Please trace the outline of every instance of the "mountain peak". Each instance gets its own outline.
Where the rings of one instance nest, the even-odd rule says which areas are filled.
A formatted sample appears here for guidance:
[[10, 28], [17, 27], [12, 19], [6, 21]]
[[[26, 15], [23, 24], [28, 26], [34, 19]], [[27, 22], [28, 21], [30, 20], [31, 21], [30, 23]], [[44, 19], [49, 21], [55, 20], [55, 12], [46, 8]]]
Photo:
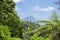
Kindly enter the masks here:
[[28, 16], [23, 19], [24, 21], [35, 22], [37, 20], [32, 16]]

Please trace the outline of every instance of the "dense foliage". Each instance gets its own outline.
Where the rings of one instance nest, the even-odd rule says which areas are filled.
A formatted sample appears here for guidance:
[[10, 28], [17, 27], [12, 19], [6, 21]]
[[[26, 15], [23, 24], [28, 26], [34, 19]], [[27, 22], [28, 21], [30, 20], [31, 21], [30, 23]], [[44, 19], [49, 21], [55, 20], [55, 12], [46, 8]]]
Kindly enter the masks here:
[[0, 0], [0, 25], [7, 25], [9, 28], [11, 33], [11, 37], [17, 37], [21, 38], [22, 36], [22, 27], [23, 29], [22, 25], [23, 25], [21, 20], [19, 18], [16, 12], [15, 11], [15, 2], [14, 4], [13, 0]]
[[[40, 20], [36, 22], [33, 22], [21, 21], [21, 19], [20, 19], [15, 11], [15, 2], [14, 4], [13, 0], [0, 0], [0, 40], [59, 40], [60, 38], [60, 21], [58, 16], [56, 12], [53, 12], [51, 18], [52, 19], [48, 21], [46, 20]], [[40, 25], [40, 23], [44, 23], [44, 25]]]

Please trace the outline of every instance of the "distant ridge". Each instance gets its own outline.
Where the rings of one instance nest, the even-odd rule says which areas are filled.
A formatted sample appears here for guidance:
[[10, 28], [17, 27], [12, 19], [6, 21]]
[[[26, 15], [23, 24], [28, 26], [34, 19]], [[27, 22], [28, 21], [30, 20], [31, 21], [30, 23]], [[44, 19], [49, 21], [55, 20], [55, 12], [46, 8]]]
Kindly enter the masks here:
[[32, 16], [28, 16], [23, 19], [25, 21], [32, 22], [36, 22], [36, 19]]

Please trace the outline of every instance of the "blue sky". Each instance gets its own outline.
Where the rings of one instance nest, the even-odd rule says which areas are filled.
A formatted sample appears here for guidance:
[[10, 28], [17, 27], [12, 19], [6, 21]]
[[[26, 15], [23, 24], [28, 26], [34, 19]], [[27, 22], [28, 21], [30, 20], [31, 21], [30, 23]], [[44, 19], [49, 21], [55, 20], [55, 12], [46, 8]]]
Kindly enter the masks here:
[[[57, 11], [56, 7], [57, 9], [58, 6], [53, 3], [59, 1], [57, 0], [14, 0], [14, 1], [16, 4], [16, 8], [15, 9], [21, 19], [22, 19], [28, 16], [32, 16], [37, 20], [49, 20], [50, 17], [52, 13], [52, 11], [56, 11], [55, 10]], [[59, 11], [58, 12], [59, 14]]]

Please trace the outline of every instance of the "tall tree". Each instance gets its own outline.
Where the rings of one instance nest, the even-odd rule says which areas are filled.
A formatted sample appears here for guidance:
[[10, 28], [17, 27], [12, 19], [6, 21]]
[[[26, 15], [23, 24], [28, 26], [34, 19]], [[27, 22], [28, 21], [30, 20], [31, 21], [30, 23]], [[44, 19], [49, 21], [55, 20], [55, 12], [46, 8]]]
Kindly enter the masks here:
[[0, 0], [0, 25], [5, 25], [9, 26], [9, 28], [11, 32], [11, 36], [14, 37], [22, 37], [22, 23], [19, 18], [16, 12], [15, 11], [15, 2], [14, 4], [13, 0]]

